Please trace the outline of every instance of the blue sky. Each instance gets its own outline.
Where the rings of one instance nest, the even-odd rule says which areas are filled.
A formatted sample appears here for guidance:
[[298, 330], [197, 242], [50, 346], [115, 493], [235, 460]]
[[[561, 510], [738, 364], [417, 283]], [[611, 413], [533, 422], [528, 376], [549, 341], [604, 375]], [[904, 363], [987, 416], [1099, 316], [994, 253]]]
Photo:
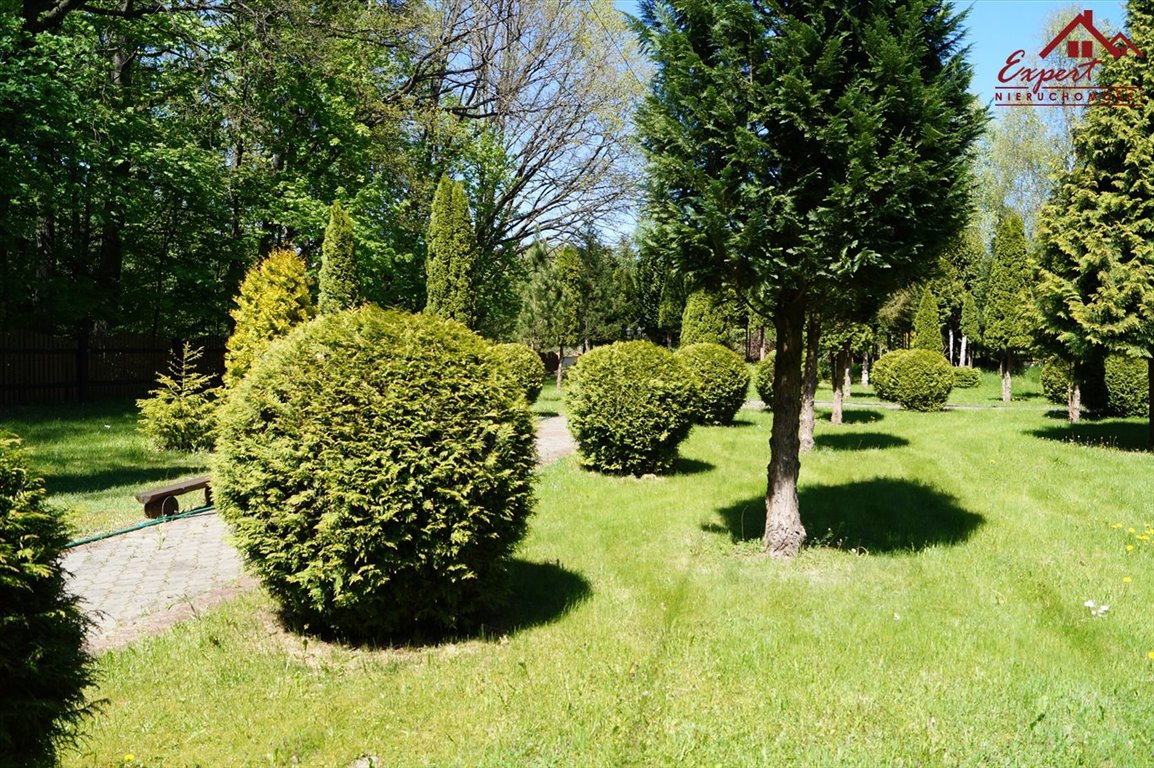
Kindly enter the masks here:
[[[1006, 57], [1018, 49], [1024, 49], [1030, 54], [1035, 54], [1044, 46], [1043, 29], [1047, 18], [1056, 11], [1068, 12], [1071, 18], [1082, 10], [1093, 10], [1096, 21], [1108, 19], [1119, 27], [1124, 19], [1124, 3], [1117, 0], [1084, 0], [1076, 3], [1047, 0], [974, 0], [956, 3], [958, 8], [970, 8], [967, 39], [971, 47], [970, 59], [975, 71], [971, 89], [985, 103], [990, 103], [998, 72], [1004, 65]], [[637, 8], [635, 0], [615, 0], [616, 7], [623, 12], [634, 14]]]

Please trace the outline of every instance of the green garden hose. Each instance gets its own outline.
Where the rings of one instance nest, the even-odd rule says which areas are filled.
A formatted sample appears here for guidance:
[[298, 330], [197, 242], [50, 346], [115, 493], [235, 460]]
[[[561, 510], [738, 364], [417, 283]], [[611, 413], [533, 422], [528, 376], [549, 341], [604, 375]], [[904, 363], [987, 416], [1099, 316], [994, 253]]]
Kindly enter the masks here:
[[71, 541], [64, 548], [68, 549], [103, 540], [134, 531], [172, 521], [193, 517], [215, 511], [215, 507], [210, 505], [175, 514], [145, 521], [129, 527]]

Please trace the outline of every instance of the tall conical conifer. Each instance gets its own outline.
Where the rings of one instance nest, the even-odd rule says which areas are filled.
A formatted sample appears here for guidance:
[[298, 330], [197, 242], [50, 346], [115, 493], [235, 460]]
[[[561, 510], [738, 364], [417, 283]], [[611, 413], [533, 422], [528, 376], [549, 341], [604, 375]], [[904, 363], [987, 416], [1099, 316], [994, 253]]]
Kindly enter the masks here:
[[358, 267], [355, 256], [355, 237], [352, 220], [339, 201], [334, 201], [330, 213], [330, 220], [326, 229], [322, 250], [322, 263], [319, 275], [319, 290], [318, 308], [321, 314], [329, 314], [356, 307], [362, 302]]
[[434, 196], [427, 236], [427, 298], [426, 311], [432, 314], [455, 320], [473, 328], [477, 321], [477, 290], [476, 279], [478, 248], [469, 210], [468, 199], [463, 185], [446, 176], [441, 179]]

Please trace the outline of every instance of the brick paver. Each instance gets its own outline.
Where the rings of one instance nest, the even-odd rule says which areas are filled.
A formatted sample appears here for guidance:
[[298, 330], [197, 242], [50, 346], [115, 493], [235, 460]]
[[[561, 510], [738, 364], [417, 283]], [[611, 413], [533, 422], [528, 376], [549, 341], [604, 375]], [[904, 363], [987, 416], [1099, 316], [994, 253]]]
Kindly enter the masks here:
[[[156, 525], [71, 549], [64, 555], [63, 566], [70, 574], [69, 584], [94, 622], [88, 642], [97, 651], [126, 645], [140, 635], [158, 631], [256, 584], [244, 571], [239, 554], [230, 543], [226, 524], [213, 512]], [[573, 451], [575, 446], [562, 416], [539, 420], [537, 443], [540, 464], [547, 464]]]

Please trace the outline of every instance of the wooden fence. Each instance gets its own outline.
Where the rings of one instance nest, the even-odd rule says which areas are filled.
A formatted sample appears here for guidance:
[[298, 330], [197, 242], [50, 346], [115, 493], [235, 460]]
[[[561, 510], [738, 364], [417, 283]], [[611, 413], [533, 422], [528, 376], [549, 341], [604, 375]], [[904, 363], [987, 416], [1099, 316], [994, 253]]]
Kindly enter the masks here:
[[[135, 334], [92, 335], [87, 338], [55, 336], [33, 333], [15, 332], [0, 334], [0, 406], [69, 402], [143, 397], [155, 386], [157, 374], [166, 370], [174, 351], [181, 347], [182, 341]], [[207, 337], [190, 341], [205, 350], [200, 366], [205, 373], [218, 374], [223, 371], [225, 337]]]

